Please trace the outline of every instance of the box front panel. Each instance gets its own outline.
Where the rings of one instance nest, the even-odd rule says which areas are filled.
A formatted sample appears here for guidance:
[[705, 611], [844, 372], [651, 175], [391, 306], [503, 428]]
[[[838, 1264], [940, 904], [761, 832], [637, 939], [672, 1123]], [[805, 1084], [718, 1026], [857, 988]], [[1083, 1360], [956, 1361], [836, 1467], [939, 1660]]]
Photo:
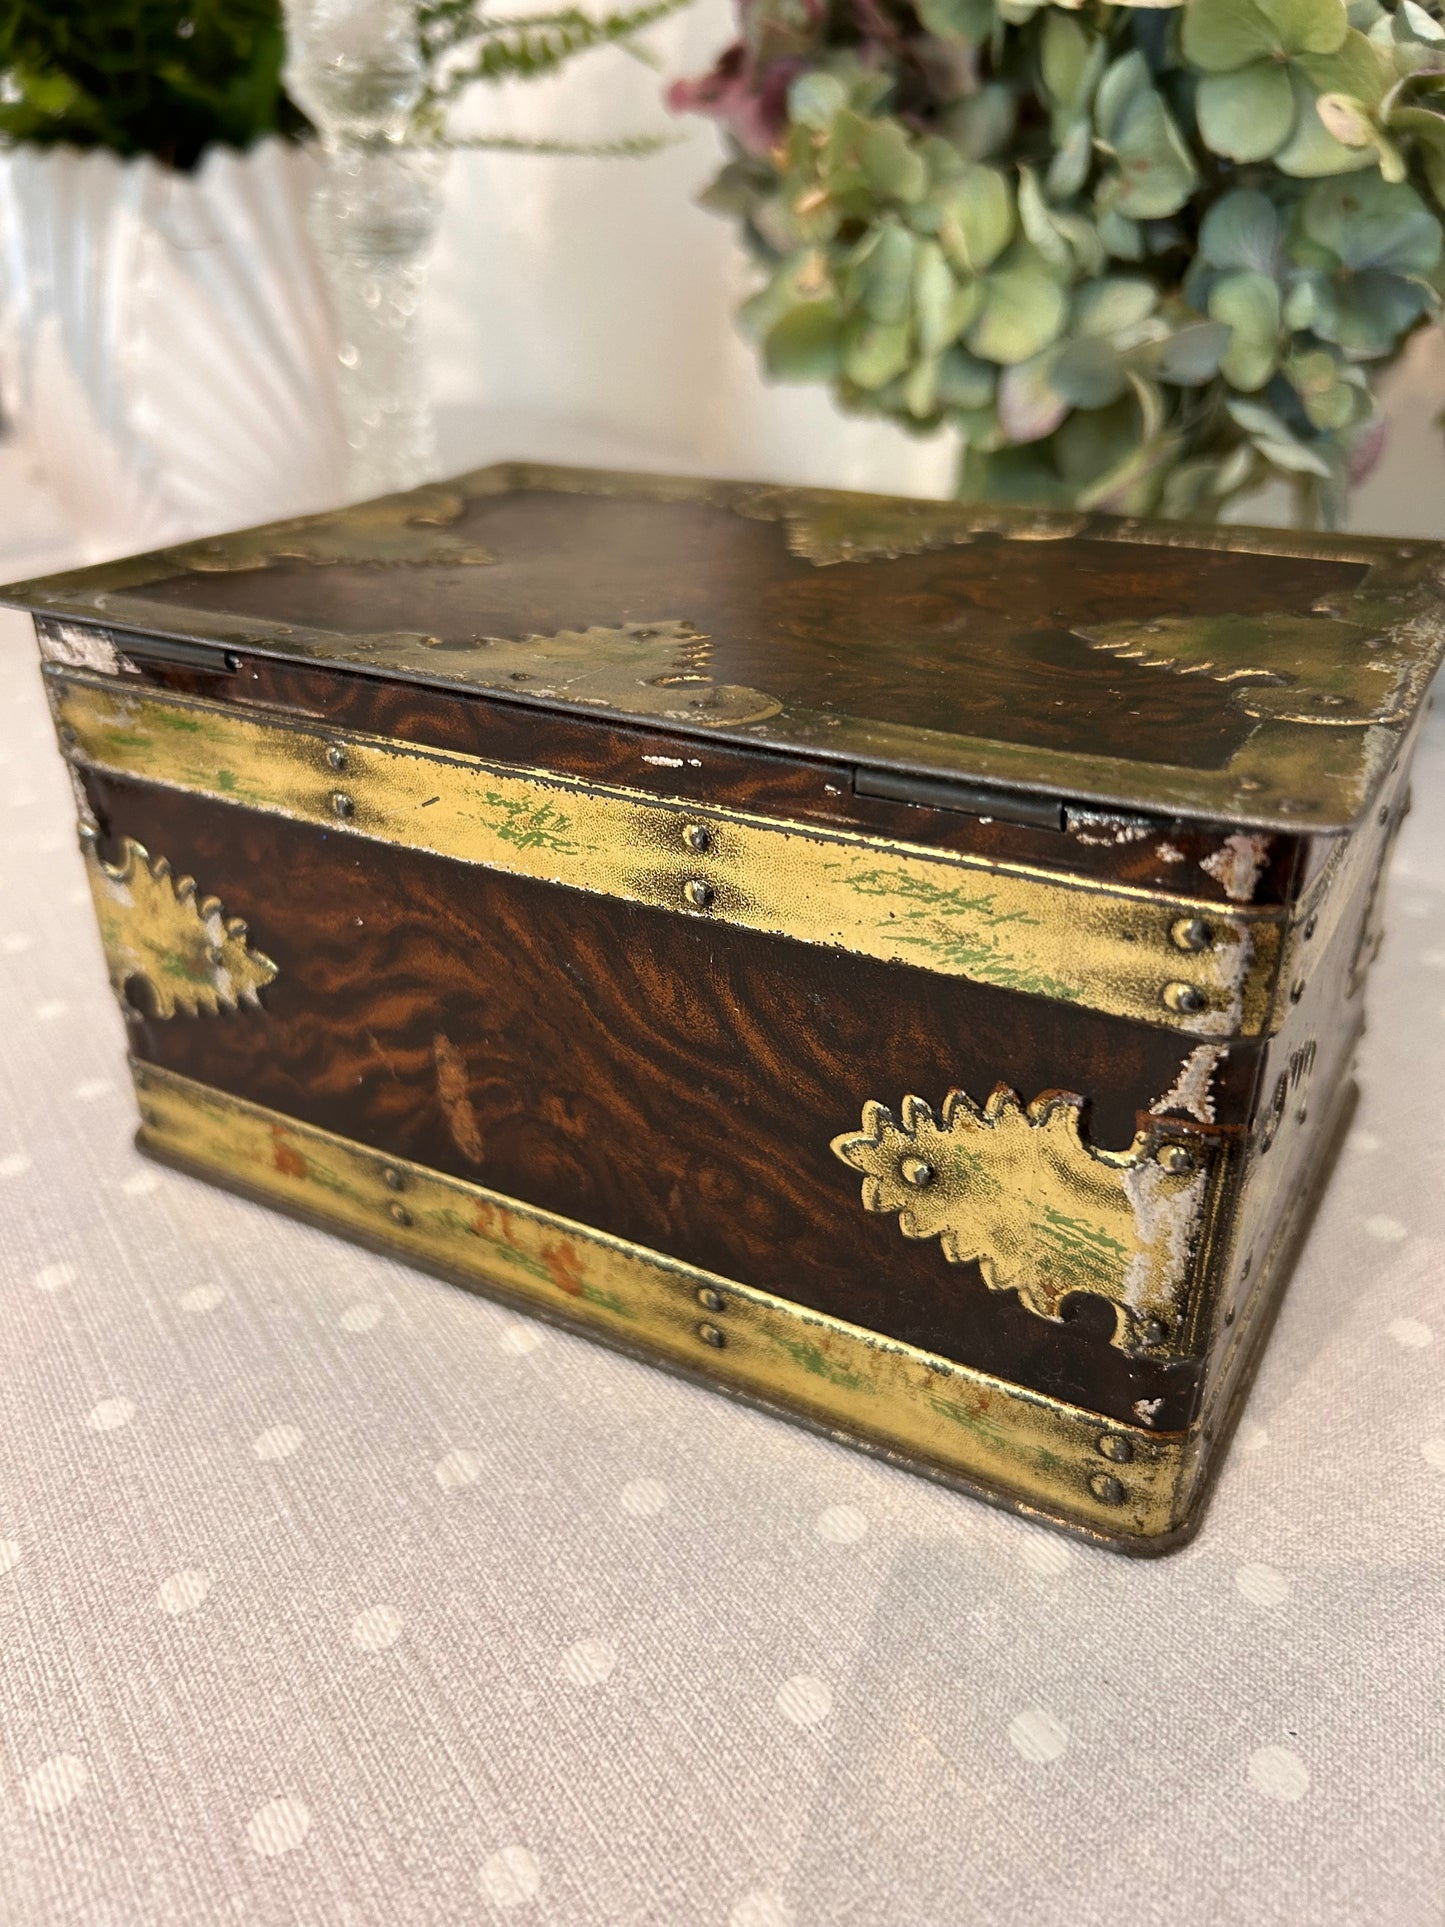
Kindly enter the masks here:
[[[95, 772], [85, 780], [112, 865], [128, 837], [247, 922], [247, 942], [276, 967], [259, 1003], [212, 1016], [160, 1015], [149, 984], [131, 983], [136, 1056], [266, 1107], [850, 1322], [1131, 1424], [1186, 1425], [1196, 1396], [1197, 1362], [1175, 1357], [1183, 1331], [1121, 1347], [1118, 1308], [1106, 1294], [1064, 1296], [1052, 1317], [1027, 1306], [1014, 1285], [990, 1290], [978, 1260], [947, 1261], [940, 1236], [904, 1237], [896, 1211], [863, 1209], [861, 1175], [831, 1149], [834, 1138], [859, 1130], [865, 1103], [921, 1098], [938, 1110], [956, 1086], [982, 1104], [1000, 1083], [1029, 1101], [1058, 1090], [1084, 1096], [1083, 1138], [1099, 1151], [1127, 1154], [1143, 1114], [1171, 1110], [1175, 1136], [1199, 1132], [1186, 1087], [1202, 1048], [1166, 1030], [1032, 996], [538, 882]], [[1253, 1050], [1203, 1047], [1216, 1120], [1247, 1106]]]

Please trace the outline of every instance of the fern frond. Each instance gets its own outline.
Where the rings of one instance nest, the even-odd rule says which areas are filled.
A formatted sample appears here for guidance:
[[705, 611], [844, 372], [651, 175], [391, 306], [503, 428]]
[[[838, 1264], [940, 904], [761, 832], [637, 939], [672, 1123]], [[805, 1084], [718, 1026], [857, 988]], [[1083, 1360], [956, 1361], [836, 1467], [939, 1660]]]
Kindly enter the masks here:
[[628, 137], [597, 143], [580, 143], [499, 136], [481, 136], [447, 139], [446, 148], [548, 156], [599, 158], [637, 158], [649, 156], [677, 144], [683, 137], [675, 134], [661, 133]]
[[[509, 78], [532, 79], [552, 74], [574, 56], [606, 45], [626, 45], [634, 36], [679, 10], [689, 0], [647, 0], [639, 6], [594, 16], [572, 6], [542, 15], [493, 17], [449, 11], [426, 36], [424, 44], [429, 60], [445, 66], [441, 77], [432, 85], [432, 98], [442, 101], [453, 100], [475, 83]], [[459, 56], [460, 63], [446, 68], [445, 61]]]

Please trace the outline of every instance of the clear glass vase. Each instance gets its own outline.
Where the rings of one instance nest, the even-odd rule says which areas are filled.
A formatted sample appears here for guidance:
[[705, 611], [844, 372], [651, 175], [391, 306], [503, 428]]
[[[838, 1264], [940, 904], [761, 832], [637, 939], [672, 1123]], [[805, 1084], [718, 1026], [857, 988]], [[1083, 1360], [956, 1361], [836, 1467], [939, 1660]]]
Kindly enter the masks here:
[[407, 143], [425, 79], [410, 0], [287, 0], [287, 87], [318, 130], [326, 166], [313, 212], [316, 238], [327, 266], [339, 322], [341, 378], [348, 447], [348, 495], [358, 500], [414, 486], [434, 476], [436, 455], [423, 337], [423, 303], [428, 255], [438, 220], [444, 155], [439, 149]]

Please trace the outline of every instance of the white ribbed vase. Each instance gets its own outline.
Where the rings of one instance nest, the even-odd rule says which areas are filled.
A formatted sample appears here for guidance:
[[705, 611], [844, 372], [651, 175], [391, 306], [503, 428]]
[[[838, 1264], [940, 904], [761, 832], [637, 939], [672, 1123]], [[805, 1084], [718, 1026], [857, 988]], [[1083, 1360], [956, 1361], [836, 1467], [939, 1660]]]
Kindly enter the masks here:
[[123, 161], [106, 152], [17, 148], [0, 156], [0, 409], [35, 470], [54, 491], [84, 554], [97, 557], [331, 506], [343, 497], [346, 451], [338, 392], [338, 330], [306, 214], [319, 172], [314, 155], [277, 138], [243, 152], [215, 147], [192, 174], [178, 174], [147, 158]]

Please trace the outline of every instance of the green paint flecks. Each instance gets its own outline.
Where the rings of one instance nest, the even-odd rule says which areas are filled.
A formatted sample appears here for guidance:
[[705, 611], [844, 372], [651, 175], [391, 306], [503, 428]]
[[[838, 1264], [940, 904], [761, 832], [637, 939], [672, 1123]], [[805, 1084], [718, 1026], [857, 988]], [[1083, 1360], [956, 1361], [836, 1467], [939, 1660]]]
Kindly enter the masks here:
[[528, 801], [509, 797], [494, 791], [486, 791], [482, 798], [493, 814], [482, 819], [499, 840], [520, 849], [542, 848], [560, 855], [575, 856], [583, 853], [583, 846], [571, 838], [572, 818], [549, 803], [535, 805]]
[[900, 950], [917, 949], [931, 963], [984, 982], [1067, 1001], [1077, 1001], [1079, 989], [1017, 961], [994, 934], [1011, 926], [1038, 927], [1040, 920], [1020, 909], [1000, 910], [993, 892], [937, 883], [902, 869], [877, 868], [849, 872], [848, 883], [857, 894], [885, 899], [891, 905], [885, 922], [879, 924]]

